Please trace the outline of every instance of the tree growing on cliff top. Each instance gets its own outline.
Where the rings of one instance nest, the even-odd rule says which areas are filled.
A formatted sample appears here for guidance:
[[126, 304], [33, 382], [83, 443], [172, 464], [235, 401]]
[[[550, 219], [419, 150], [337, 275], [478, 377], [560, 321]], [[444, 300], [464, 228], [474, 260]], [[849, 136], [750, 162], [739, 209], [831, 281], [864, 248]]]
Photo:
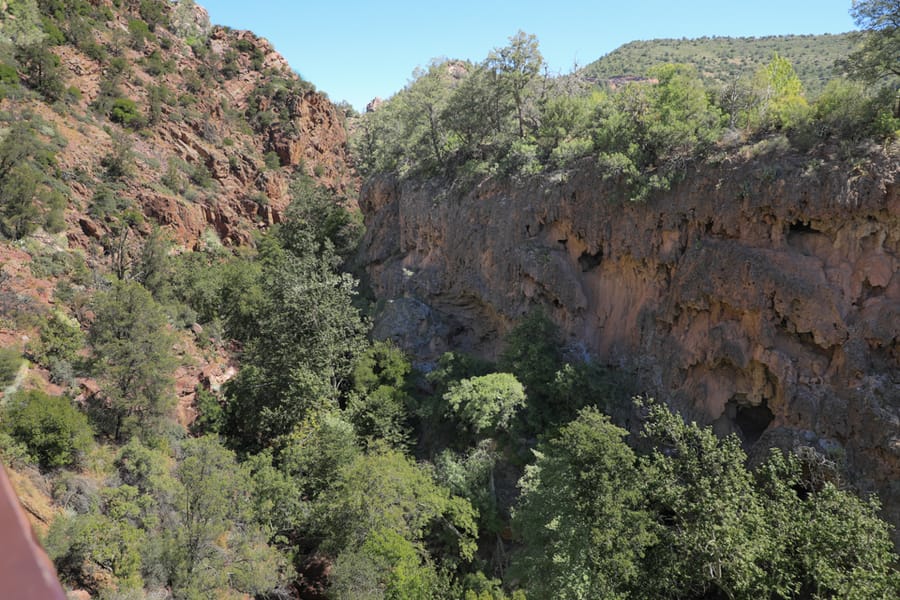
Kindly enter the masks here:
[[529, 88], [538, 75], [544, 63], [536, 36], [519, 30], [516, 34], [510, 37], [508, 45], [491, 51], [483, 64], [496, 79], [497, 86], [511, 101], [514, 106], [519, 140], [525, 139], [526, 131], [526, 108], [530, 93]]
[[850, 12], [856, 25], [862, 29], [864, 34], [861, 46], [847, 57], [844, 65], [852, 75], [871, 82], [890, 76], [900, 76], [900, 0], [853, 0]]

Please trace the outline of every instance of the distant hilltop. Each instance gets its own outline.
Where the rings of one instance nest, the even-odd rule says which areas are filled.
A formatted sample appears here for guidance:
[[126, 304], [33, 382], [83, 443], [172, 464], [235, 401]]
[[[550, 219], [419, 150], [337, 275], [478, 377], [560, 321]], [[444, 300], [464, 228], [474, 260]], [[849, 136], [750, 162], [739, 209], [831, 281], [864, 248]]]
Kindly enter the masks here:
[[693, 39], [660, 39], [627, 43], [583, 68], [580, 74], [592, 80], [604, 81], [612, 85], [644, 76], [652, 66], [662, 63], [683, 63], [695, 65], [703, 78], [712, 83], [723, 84], [743, 76], [750, 76], [769, 61], [776, 52], [791, 62], [802, 82], [808, 96], [816, 96], [835, 75], [835, 63], [838, 58], [847, 56], [856, 43], [857, 34], [852, 32], [839, 34], [809, 35], [792, 35], [757, 37], [704, 37]]

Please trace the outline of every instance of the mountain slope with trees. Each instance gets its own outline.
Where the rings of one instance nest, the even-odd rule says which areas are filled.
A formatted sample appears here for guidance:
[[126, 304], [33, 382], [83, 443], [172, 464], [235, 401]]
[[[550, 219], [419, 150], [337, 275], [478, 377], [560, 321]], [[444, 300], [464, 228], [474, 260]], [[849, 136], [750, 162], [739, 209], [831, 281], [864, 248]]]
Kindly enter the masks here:
[[579, 74], [600, 81], [607, 81], [629, 76], [646, 76], [650, 69], [660, 64], [681, 63], [693, 65], [706, 83], [711, 86], [724, 86], [743, 77], [748, 77], [766, 64], [777, 54], [790, 61], [809, 96], [813, 99], [824, 90], [828, 82], [843, 71], [836, 63], [852, 52], [860, 42], [859, 32], [838, 34], [766, 36], [762, 37], [704, 37], [692, 39], [660, 39], [630, 42], [583, 67]]
[[[885, 92], [841, 80], [811, 103], [789, 60], [775, 54], [738, 86], [715, 90], [688, 64], [663, 64], [650, 71], [655, 81], [602, 90], [586, 78], [547, 78], [537, 38], [520, 31], [478, 63], [434, 62], [381, 108], [362, 116], [335, 106], [294, 73], [268, 43], [251, 34], [214, 26], [191, 0], [7, 0], [0, 42], [0, 460], [13, 471], [64, 586], [79, 596], [102, 598], [290, 598], [523, 600], [527, 598], [895, 598], [900, 591], [896, 557], [878, 500], [847, 469], [878, 455], [881, 441], [855, 429], [856, 445], [811, 433], [776, 452], [745, 452], [790, 415], [777, 390], [783, 378], [798, 386], [851, 371], [864, 378], [854, 390], [831, 395], [820, 425], [839, 422], [841, 402], [853, 402], [859, 422], [891, 422], [879, 393], [893, 390], [888, 368], [897, 348], [890, 329], [898, 227], [881, 224], [896, 197], [878, 193], [894, 166], [890, 146], [898, 129]], [[815, 279], [771, 275], [782, 256], [766, 248], [739, 248], [740, 269], [714, 253], [738, 237], [764, 236], [803, 256], [804, 274], [846, 273], [841, 252], [828, 253], [826, 212], [803, 221], [789, 202], [766, 203], [784, 176], [789, 191], [814, 180], [860, 202], [836, 238], [859, 239], [846, 298]], [[571, 344], [576, 313], [602, 297], [641, 311], [634, 297], [645, 277], [693, 289], [694, 297], [670, 296], [667, 313], [604, 312], [619, 360], [605, 360], [591, 344]], [[644, 394], [669, 373], [652, 369], [665, 338], [643, 345], [643, 371], [627, 359], [625, 342], [655, 327], [715, 332], [667, 357], [674, 369], [694, 376], [689, 386], [662, 385], [659, 404]], [[512, 292], [488, 277], [474, 284], [439, 275], [447, 252], [472, 276], [493, 269], [525, 281]], [[614, 293], [594, 295], [578, 281], [607, 271], [622, 256], [632, 277]], [[710, 421], [688, 402], [718, 391], [730, 420]], [[727, 344], [742, 324], [759, 322], [769, 349]], [[778, 320], [758, 320], [740, 276], [752, 277]], [[588, 236], [616, 223], [617, 214], [633, 220], [608, 244]], [[706, 209], [684, 190], [703, 188], [729, 200]], [[355, 209], [357, 173], [369, 178], [359, 199], [369, 219], [366, 233]], [[391, 313], [409, 336], [375, 336]], [[473, 318], [429, 329], [442, 309]], [[837, 318], [845, 301], [865, 308], [851, 323]], [[581, 201], [588, 216], [567, 222], [561, 212]], [[514, 302], [514, 310], [482, 301], [492, 293]], [[361, 250], [368, 253], [367, 286], [359, 284]], [[536, 188], [544, 206], [518, 193]], [[610, 192], [601, 207], [587, 190]], [[697, 178], [719, 168], [719, 184]], [[728, 322], [713, 330], [708, 312]], [[402, 215], [406, 231], [389, 230]], [[654, 225], [637, 227], [649, 210]]]

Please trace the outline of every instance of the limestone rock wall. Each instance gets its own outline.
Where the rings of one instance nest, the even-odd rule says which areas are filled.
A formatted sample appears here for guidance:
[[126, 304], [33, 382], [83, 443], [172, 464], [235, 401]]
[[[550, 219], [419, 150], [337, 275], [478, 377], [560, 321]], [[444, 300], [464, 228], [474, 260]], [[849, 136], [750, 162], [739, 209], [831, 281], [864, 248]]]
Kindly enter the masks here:
[[560, 326], [571, 344], [604, 362], [635, 370], [646, 392], [670, 402], [687, 416], [724, 434], [735, 432], [757, 452], [770, 445], [810, 445], [847, 466], [861, 490], [878, 490], [891, 520], [900, 524], [900, 201], [895, 184], [899, 163], [880, 151], [853, 164], [796, 156], [727, 160], [689, 175], [679, 187], [642, 205], [618, 200], [616, 190], [589, 165], [568, 174], [516, 184], [487, 182], [461, 193], [432, 182], [426, 184], [379, 179], [364, 185], [361, 200], [368, 230], [363, 251], [371, 284], [384, 307], [377, 332], [395, 338], [427, 363], [448, 348], [465, 348], [490, 355], [499, 349], [503, 336], [523, 314], [539, 303]]

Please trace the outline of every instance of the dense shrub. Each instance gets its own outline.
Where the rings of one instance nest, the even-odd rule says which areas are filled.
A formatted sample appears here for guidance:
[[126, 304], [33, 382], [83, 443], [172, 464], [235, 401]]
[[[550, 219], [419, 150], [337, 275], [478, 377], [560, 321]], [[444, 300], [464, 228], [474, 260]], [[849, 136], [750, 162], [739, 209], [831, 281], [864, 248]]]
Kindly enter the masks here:
[[0, 389], [4, 388], [13, 383], [20, 367], [23, 359], [20, 352], [12, 348], [0, 348]]
[[135, 101], [127, 98], [118, 98], [113, 101], [110, 113], [111, 120], [136, 129], [141, 127], [144, 123], [143, 117], [140, 112]]
[[82, 456], [90, 447], [93, 441], [92, 432], [85, 415], [73, 406], [69, 400], [63, 397], [51, 396], [36, 390], [20, 392], [11, 397], [4, 411], [3, 428], [7, 433], [27, 447], [29, 452], [44, 469], [49, 469], [76, 465]]

